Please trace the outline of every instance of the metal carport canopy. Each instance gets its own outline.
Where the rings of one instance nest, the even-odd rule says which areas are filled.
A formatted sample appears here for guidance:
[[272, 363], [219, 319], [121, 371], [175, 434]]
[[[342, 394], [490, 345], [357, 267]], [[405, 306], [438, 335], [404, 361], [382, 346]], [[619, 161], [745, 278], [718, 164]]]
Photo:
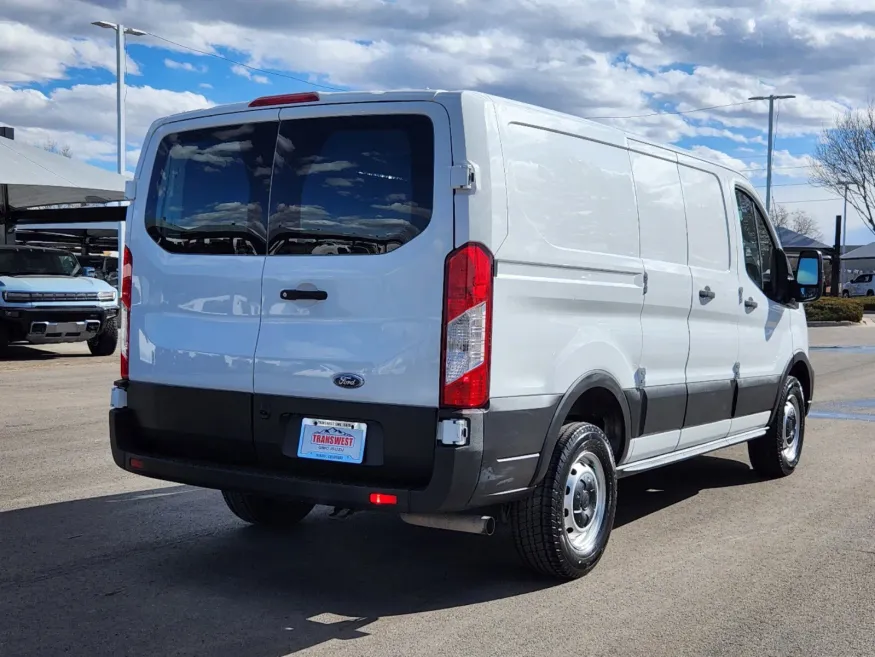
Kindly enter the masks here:
[[842, 261], [846, 269], [857, 270], [871, 270], [875, 269], [875, 242], [869, 244], [856, 249], [847, 253], [842, 256]]
[[33, 146], [5, 138], [0, 138], [0, 184], [3, 188], [3, 196], [0, 200], [5, 206], [6, 212], [50, 205], [88, 203], [103, 203], [124, 200], [125, 177]]

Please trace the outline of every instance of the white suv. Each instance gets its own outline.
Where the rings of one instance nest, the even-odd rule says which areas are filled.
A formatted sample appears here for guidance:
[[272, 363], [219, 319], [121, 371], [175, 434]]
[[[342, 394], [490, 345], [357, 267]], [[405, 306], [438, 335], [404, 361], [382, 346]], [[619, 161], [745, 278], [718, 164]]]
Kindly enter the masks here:
[[119, 467], [145, 476], [222, 490], [229, 509], [247, 522], [287, 525], [303, 520], [315, 504], [398, 513], [413, 524], [491, 534], [497, 519], [509, 521], [522, 559], [536, 570], [561, 578], [578, 578], [595, 566], [607, 545], [617, 502], [617, 478], [747, 441], [753, 467], [766, 476], [788, 475], [799, 461], [814, 381], [802, 302], [816, 299], [823, 289], [822, 256], [816, 251], [802, 253], [794, 275], [752, 185], [740, 174], [677, 149], [662, 147], [596, 123], [479, 93], [425, 91], [382, 93], [292, 94], [175, 116], [155, 122], [146, 138], [134, 181], [130, 184], [122, 299], [129, 329], [110, 410], [111, 449]]

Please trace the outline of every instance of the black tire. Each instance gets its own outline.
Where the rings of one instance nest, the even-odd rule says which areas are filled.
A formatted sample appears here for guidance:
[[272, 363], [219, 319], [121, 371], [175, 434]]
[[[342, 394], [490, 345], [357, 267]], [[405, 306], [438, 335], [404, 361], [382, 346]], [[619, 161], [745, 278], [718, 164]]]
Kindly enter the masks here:
[[842, 297], [847, 298], [851, 297], [850, 296], [850, 294], [847, 290], [842, 292]]
[[[571, 580], [583, 577], [595, 567], [606, 549], [614, 521], [617, 497], [616, 471], [613, 454], [607, 436], [597, 427], [587, 423], [578, 422], [565, 425], [562, 429], [552, 457], [549, 469], [543, 481], [530, 496], [511, 505], [510, 520], [516, 548], [523, 562], [534, 571], [559, 579]], [[566, 495], [572, 493], [567, 484], [574, 468], [578, 468], [580, 458], [597, 459], [603, 473], [604, 503], [601, 518], [593, 518], [592, 541], [581, 550], [571, 543], [566, 525]], [[572, 509], [581, 500], [590, 500], [589, 494], [584, 492], [585, 497], [573, 499]], [[578, 513], [572, 513], [571, 517], [576, 518]]]
[[[759, 475], [769, 478], [779, 478], [787, 476], [794, 472], [800, 460], [804, 443], [805, 423], [805, 401], [803, 388], [795, 377], [788, 376], [778, 398], [773, 421], [765, 435], [748, 442], [748, 452], [752, 467]], [[793, 429], [793, 438], [785, 443], [785, 438]]]
[[873, 289], [868, 289], [867, 292], [866, 296], [869, 297], [875, 296], [875, 291], [871, 290]]
[[0, 356], [5, 355], [8, 350], [9, 342], [9, 338], [8, 329], [4, 325], [0, 324]]
[[223, 498], [229, 509], [239, 518], [247, 523], [272, 527], [283, 528], [294, 526], [303, 520], [314, 507], [314, 505], [298, 501], [273, 498], [250, 493], [234, 491], [222, 491]]
[[95, 356], [110, 356], [114, 354], [118, 345], [118, 330], [115, 319], [111, 319], [106, 322], [103, 330], [96, 336], [87, 342], [91, 354]]

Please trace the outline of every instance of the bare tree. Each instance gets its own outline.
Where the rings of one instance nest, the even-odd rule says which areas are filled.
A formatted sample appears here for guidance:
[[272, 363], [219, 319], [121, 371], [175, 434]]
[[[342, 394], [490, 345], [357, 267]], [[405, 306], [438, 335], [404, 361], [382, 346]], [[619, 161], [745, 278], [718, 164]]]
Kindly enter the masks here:
[[772, 222], [775, 227], [783, 227], [813, 239], [822, 242], [824, 238], [823, 234], [818, 225], [816, 219], [803, 210], [798, 210], [790, 212], [783, 206], [775, 204], [772, 209]]
[[72, 150], [69, 145], [59, 145], [57, 141], [49, 139], [43, 144], [43, 149], [49, 152], [61, 155], [68, 158], [72, 158]]
[[811, 183], [829, 190], [842, 197], [847, 183], [848, 202], [859, 214], [870, 229], [875, 233], [875, 103], [871, 102], [867, 108], [847, 111], [836, 119], [833, 127], [824, 130], [813, 157]]

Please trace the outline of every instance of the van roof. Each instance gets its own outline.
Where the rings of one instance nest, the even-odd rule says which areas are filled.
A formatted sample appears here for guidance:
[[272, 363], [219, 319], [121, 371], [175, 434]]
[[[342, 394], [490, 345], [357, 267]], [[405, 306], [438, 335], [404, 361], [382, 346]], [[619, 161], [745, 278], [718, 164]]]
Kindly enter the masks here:
[[[731, 167], [714, 159], [708, 158], [683, 148], [655, 141], [632, 132], [572, 114], [549, 109], [544, 107], [482, 92], [470, 90], [454, 90], [409, 89], [411, 90], [339, 91], [327, 91], [293, 92], [289, 95], [312, 93], [318, 94], [320, 102], [339, 103], [428, 101], [436, 101], [438, 96], [445, 96], [473, 95], [499, 103], [525, 107], [556, 116], [580, 120], [598, 126], [600, 130], [609, 130], [628, 139], [697, 160], [747, 178]], [[249, 108], [253, 99], [249, 101], [212, 106], [208, 108], [169, 115], [158, 120], [153, 124], [152, 130], [164, 124], [203, 117], [237, 113], [259, 108]], [[291, 103], [286, 105], [280, 103], [273, 107], [295, 106]]]

